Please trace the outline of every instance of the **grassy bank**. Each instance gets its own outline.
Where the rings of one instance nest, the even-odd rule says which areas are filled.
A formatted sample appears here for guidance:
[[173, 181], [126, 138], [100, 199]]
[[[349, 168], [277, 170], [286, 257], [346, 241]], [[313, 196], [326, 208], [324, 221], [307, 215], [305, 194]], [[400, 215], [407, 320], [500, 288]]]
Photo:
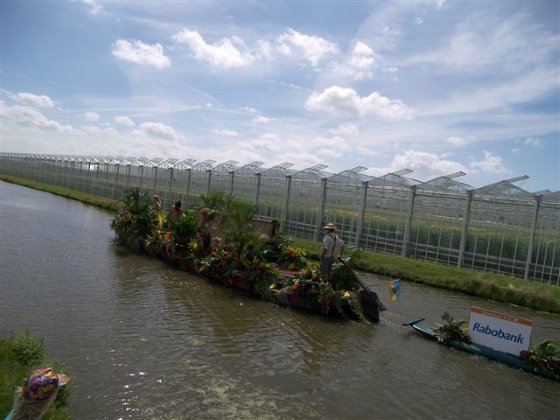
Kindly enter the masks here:
[[[435, 287], [459, 292], [499, 302], [517, 305], [541, 311], [560, 314], [560, 287], [525, 281], [521, 279], [494, 273], [476, 271], [444, 266], [434, 263], [420, 261], [396, 256], [364, 251], [364, 256], [356, 263], [356, 267], [362, 271], [424, 284]], [[293, 243], [297, 246], [305, 249], [310, 257], [318, 259], [318, 254], [321, 246], [320, 242], [296, 239]]]
[[[12, 409], [16, 387], [22, 386], [23, 380], [30, 375], [34, 368], [52, 366], [57, 372], [62, 370], [57, 363], [49, 362], [45, 357], [45, 349], [43, 340], [31, 337], [27, 331], [22, 331], [17, 335], [9, 339], [0, 339], [0, 418], [4, 418]], [[61, 390], [57, 399], [50, 407], [44, 417], [45, 420], [53, 419], [62, 420], [71, 419], [71, 415], [67, 403], [69, 387], [65, 386]]]
[[70, 189], [40, 182], [30, 180], [23, 178], [0, 174], [0, 180], [20, 185], [34, 189], [51, 193], [68, 198], [109, 210], [114, 211], [117, 207], [117, 201], [110, 199]]
[[[365, 252], [363, 257], [357, 264], [358, 270], [424, 284], [440, 288], [459, 292], [495, 301], [517, 305], [537, 310], [560, 314], [560, 287], [532, 282], [527, 282], [521, 279], [503, 275], [445, 266], [433, 263], [404, 258], [398, 256], [369, 252]], [[60, 187], [9, 176], [0, 175], [1, 180], [60, 195], [111, 210], [116, 209], [116, 201]], [[312, 258], [318, 258], [320, 243], [315, 241], [303, 240], [295, 240], [295, 245], [305, 249]]]

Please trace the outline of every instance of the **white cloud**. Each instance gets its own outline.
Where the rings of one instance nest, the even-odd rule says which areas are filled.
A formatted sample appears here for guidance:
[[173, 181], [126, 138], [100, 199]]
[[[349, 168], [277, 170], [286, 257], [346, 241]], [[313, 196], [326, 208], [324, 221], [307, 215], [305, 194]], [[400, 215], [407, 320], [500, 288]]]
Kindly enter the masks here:
[[263, 60], [268, 61], [272, 61], [274, 58], [274, 48], [270, 41], [264, 40], [258, 40], [257, 43], [257, 47], [255, 52], [255, 56]]
[[258, 116], [253, 119], [254, 124], [255, 123], [260, 124], [266, 124], [272, 122], [274, 119], [270, 117], [264, 116]]
[[339, 116], [376, 116], [387, 119], [403, 120], [404, 119], [411, 119], [413, 115], [412, 110], [400, 100], [393, 100], [383, 96], [376, 92], [371, 93], [368, 97], [360, 97], [355, 90], [348, 88], [344, 88], [337, 86], [332, 86], [320, 93], [315, 92], [310, 95], [306, 101], [305, 105], [306, 109], [314, 111], [324, 111]]
[[[176, 141], [179, 137], [173, 128], [169, 126], [165, 125], [161, 123], [151, 122], [148, 122], [141, 124], [139, 128], [141, 133], [152, 137], [156, 137], [168, 140]], [[139, 130], [134, 130], [135, 133]]]
[[213, 134], [226, 137], [236, 137], [240, 134], [239, 133], [233, 130], [221, 129], [216, 129], [212, 130], [212, 134]]
[[103, 9], [102, 5], [95, 0], [82, 0], [82, 4], [83, 3], [87, 5], [91, 14], [98, 14]]
[[249, 113], [253, 114], [257, 113], [257, 110], [255, 108], [251, 107], [243, 107], [241, 108], [244, 112], [245, 111]]
[[413, 171], [412, 176], [417, 179], [425, 181], [441, 176], [465, 170], [465, 168], [461, 163], [445, 159], [438, 155], [430, 153], [412, 150], [409, 150], [401, 154], [396, 154], [388, 168], [372, 168], [365, 172], [376, 176], [380, 176], [392, 172], [404, 169], [409, 169]]
[[129, 117], [125, 116], [118, 116], [114, 118], [114, 121], [123, 126], [132, 127], [136, 126], [135, 125], [134, 121], [132, 121]]
[[350, 56], [347, 62], [347, 67], [353, 74], [353, 78], [357, 80], [372, 78], [375, 61], [375, 52], [366, 44], [364, 42], [358, 41], [354, 47]]
[[100, 116], [98, 113], [94, 112], [88, 112], [84, 113], [84, 119], [89, 122], [99, 121]]
[[50, 120], [40, 112], [30, 107], [17, 105], [12, 107], [7, 107], [3, 102], [2, 111], [2, 115], [14, 121], [18, 124], [25, 127], [49, 131], [70, 132], [74, 129], [70, 126], [61, 124], [54, 120]]
[[324, 156], [328, 158], [339, 158], [343, 156], [344, 152], [348, 151], [350, 147], [346, 139], [342, 137], [338, 136], [334, 136], [329, 138], [324, 137], [320, 137], [316, 138], [312, 141], [312, 150], [316, 151], [320, 155]]
[[425, 104], [418, 108], [420, 116], [437, 115], [445, 115], [457, 113], [481, 113], [488, 110], [501, 109], [515, 104], [526, 103], [548, 96], [560, 87], [560, 81], [557, 68], [543, 68], [523, 75], [516, 79], [506, 80], [500, 84], [494, 83], [474, 89], [470, 87], [462, 92], [458, 92], [445, 101], [441, 100], [433, 104]]
[[537, 139], [531, 138], [527, 138], [524, 142], [524, 144], [532, 146], [539, 146], [541, 144], [539, 140]]
[[547, 32], [539, 25], [535, 25], [526, 18], [528, 17], [521, 12], [506, 19], [490, 17], [486, 15], [480, 15], [478, 19], [469, 19], [457, 25], [456, 30], [442, 46], [437, 49], [420, 53], [407, 60], [406, 64], [433, 64], [438, 72], [446, 69], [455, 72], [467, 72], [487, 70], [493, 74], [505, 72], [517, 74], [521, 68], [533, 68], [551, 59], [556, 61], [556, 57], [560, 35]]
[[276, 135], [271, 133], [266, 133], [261, 136], [253, 141], [249, 144], [245, 143], [248, 148], [254, 148], [270, 152], [281, 152], [284, 148], [284, 144], [280, 138]]
[[473, 161], [468, 165], [473, 169], [481, 170], [483, 172], [495, 174], [499, 174], [504, 173], [507, 171], [502, 158], [494, 155], [490, 152], [484, 150], [484, 159], [480, 161]]
[[36, 95], [29, 93], [25, 92], [21, 92], [16, 94], [13, 99], [17, 101], [24, 104], [39, 108], [51, 108], [55, 105], [51, 98], [45, 95]]
[[455, 146], [464, 146], [468, 143], [467, 142], [464, 138], [456, 136], [451, 136], [447, 138], [447, 142]]
[[143, 43], [140, 41], [127, 42], [129, 41], [119, 39], [114, 44], [112, 53], [114, 56], [127, 61], [142, 65], [146, 65], [160, 69], [168, 67], [171, 65], [169, 58], [165, 56], [162, 45], [158, 43], [153, 45]]
[[306, 60], [314, 66], [318, 64], [321, 59], [330, 54], [334, 54], [338, 53], [338, 48], [336, 44], [317, 36], [313, 36], [300, 33], [288, 27], [284, 33], [277, 37], [278, 47], [279, 52], [287, 56], [298, 56]]
[[[200, 33], [192, 30], [184, 29], [174, 35], [173, 39], [176, 43], [187, 45], [192, 51], [197, 60], [207, 62], [214, 68], [229, 69], [245, 67], [257, 61], [273, 61], [278, 54], [297, 60], [302, 60], [316, 67], [325, 56], [337, 54], [339, 49], [336, 44], [320, 37], [301, 33], [288, 27], [282, 34], [273, 39], [256, 39], [250, 48], [240, 37], [225, 37], [213, 43], [206, 41]], [[356, 65], [363, 66], [367, 57], [356, 57], [354, 59]], [[361, 44], [355, 54], [364, 54]]]
[[207, 61], [212, 67], [228, 69], [246, 66], [251, 63], [254, 59], [241, 39], [237, 37], [224, 38], [217, 42], [212, 44], [207, 43], [198, 32], [184, 29], [173, 36], [175, 42], [189, 46], [193, 52], [196, 59], [202, 61]]
[[330, 134], [331, 133], [338, 136], [349, 137], [354, 137], [360, 134], [360, 130], [359, 129], [356, 125], [348, 123], [349, 124], [342, 124], [337, 127], [337, 128], [330, 130]]
[[82, 134], [86, 134], [91, 135], [96, 137], [103, 136], [118, 136], [118, 132], [112, 127], [101, 127], [89, 125], [87, 126], [81, 126], [80, 129], [82, 133]]

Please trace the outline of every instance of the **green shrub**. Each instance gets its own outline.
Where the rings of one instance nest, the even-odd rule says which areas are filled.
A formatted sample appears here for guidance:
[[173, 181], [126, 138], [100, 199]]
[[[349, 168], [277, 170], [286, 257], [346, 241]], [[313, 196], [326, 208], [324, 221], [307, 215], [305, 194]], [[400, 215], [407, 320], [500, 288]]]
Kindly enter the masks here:
[[12, 342], [13, 350], [18, 360], [29, 366], [34, 366], [39, 364], [43, 360], [45, 353], [45, 349], [44, 340], [42, 339], [31, 337], [29, 331], [26, 329], [16, 335]]

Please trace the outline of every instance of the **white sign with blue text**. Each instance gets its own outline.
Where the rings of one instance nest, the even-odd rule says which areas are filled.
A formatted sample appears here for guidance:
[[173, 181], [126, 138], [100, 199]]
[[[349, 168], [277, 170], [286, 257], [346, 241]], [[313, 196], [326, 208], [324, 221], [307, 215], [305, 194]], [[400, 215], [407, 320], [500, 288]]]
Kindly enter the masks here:
[[519, 356], [520, 352], [529, 350], [532, 330], [532, 321], [520, 318], [485, 310], [475, 307], [471, 307], [469, 326], [469, 335], [473, 343], [483, 345], [500, 351]]

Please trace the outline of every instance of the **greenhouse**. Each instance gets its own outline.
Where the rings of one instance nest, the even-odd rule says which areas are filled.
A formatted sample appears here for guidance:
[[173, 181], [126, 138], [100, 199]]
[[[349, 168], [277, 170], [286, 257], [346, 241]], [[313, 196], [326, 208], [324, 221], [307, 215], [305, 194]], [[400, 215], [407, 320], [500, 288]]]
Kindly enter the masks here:
[[282, 232], [297, 238], [319, 240], [322, 236], [322, 226], [327, 222], [335, 223], [341, 236], [347, 243], [364, 249], [453, 266], [499, 273], [554, 285], [560, 285], [560, 191], [529, 192], [516, 185], [529, 177], [523, 176], [505, 180], [477, 189], [458, 180], [466, 173], [459, 172], [421, 182], [410, 177], [412, 171], [405, 169], [379, 177], [364, 174], [367, 168], [361, 166], [336, 173], [326, 172], [327, 165], [317, 165], [300, 171], [287, 162], [268, 168], [258, 161], [243, 165], [235, 161], [224, 162], [134, 157], [44, 155], [15, 153], [0, 153], [0, 173], [52, 184], [118, 200], [127, 188], [138, 187], [142, 192], [160, 195], [163, 208], [167, 208], [177, 199], [182, 199], [184, 206], [201, 204], [201, 196], [217, 190], [255, 204], [259, 217], [279, 220]]

